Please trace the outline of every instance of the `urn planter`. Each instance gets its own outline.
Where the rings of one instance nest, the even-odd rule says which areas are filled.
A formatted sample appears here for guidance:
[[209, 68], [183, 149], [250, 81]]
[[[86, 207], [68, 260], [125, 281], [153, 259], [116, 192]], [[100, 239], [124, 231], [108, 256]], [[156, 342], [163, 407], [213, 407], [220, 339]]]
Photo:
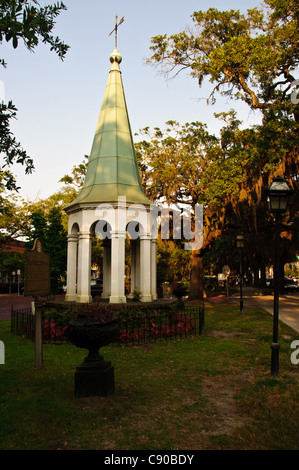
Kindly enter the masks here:
[[100, 396], [105, 396], [113, 394], [115, 389], [114, 376], [114, 369], [110, 361], [105, 361], [103, 357], [99, 352], [100, 348], [113, 342], [118, 340], [120, 328], [118, 323], [111, 319], [90, 321], [84, 313], [80, 313], [77, 320], [70, 322], [66, 333], [68, 340], [77, 347], [87, 349], [88, 353], [83, 362], [76, 368], [75, 379], [75, 393], [76, 397]]

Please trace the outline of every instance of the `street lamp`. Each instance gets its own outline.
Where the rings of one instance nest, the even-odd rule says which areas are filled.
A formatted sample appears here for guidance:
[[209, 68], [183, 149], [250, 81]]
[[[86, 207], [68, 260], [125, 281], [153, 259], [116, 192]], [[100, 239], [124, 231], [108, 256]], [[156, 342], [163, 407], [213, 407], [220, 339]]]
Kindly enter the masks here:
[[243, 314], [243, 282], [242, 263], [242, 251], [244, 247], [245, 241], [245, 237], [244, 239], [243, 235], [238, 235], [236, 238], [236, 246], [240, 253], [240, 314]]
[[268, 190], [268, 202], [270, 211], [274, 213], [275, 219], [275, 248], [274, 271], [274, 300], [273, 323], [273, 342], [271, 346], [271, 374], [274, 376], [278, 376], [279, 368], [279, 355], [278, 332], [279, 302], [279, 266], [280, 262], [279, 257], [280, 229], [281, 217], [282, 213], [286, 211], [290, 194], [292, 191], [284, 178], [279, 176], [274, 178]]

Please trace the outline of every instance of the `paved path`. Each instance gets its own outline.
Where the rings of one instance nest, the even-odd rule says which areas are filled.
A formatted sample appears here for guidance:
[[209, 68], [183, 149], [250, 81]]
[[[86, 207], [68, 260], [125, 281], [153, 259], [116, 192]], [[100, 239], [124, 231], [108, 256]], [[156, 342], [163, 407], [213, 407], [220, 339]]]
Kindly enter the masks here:
[[23, 295], [9, 294], [1, 294], [0, 297], [0, 321], [10, 319], [12, 305], [15, 309], [31, 307], [31, 303], [34, 299], [30, 297], [24, 297]]
[[[299, 293], [292, 293], [288, 294], [279, 296], [279, 319], [292, 328], [299, 333]], [[262, 308], [267, 311], [273, 314], [273, 305], [274, 301], [273, 294], [269, 294], [263, 295], [263, 293], [257, 289], [245, 287], [243, 296], [244, 304], [244, 308], [248, 305], [255, 305]], [[234, 297], [234, 301], [239, 302], [239, 298], [236, 294]]]
[[[0, 321], [10, 319], [11, 315], [11, 310], [12, 306], [16, 309], [26, 308], [31, 307], [31, 302], [34, 300], [33, 297], [26, 297], [22, 295], [12, 294], [0, 294]], [[64, 294], [56, 297], [63, 298], [64, 298]]]

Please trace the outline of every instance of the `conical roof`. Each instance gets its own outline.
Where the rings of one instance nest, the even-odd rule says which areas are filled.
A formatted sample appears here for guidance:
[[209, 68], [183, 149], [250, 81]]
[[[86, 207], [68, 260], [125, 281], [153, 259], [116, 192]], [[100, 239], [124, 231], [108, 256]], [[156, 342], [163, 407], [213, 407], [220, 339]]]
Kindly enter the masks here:
[[77, 205], [86, 205], [117, 202], [119, 196], [126, 196], [126, 203], [147, 205], [152, 203], [146, 196], [143, 190], [136, 157], [130, 124], [119, 65], [122, 59], [116, 48], [110, 56], [111, 67], [93, 142], [84, 183], [77, 197], [64, 209], [67, 211]]

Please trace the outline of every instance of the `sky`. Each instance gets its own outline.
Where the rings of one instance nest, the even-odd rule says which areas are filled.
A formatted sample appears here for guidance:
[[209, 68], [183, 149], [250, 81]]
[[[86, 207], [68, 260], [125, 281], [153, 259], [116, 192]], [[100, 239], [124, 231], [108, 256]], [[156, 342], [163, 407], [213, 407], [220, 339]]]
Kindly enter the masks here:
[[[68, 10], [60, 12], [53, 33], [70, 46], [63, 62], [46, 44], [41, 44], [30, 53], [21, 43], [16, 50], [8, 43], [1, 44], [1, 55], [7, 63], [7, 69], [0, 68], [0, 97], [7, 101], [11, 99], [18, 110], [17, 118], [11, 127], [16, 138], [34, 161], [35, 169], [32, 175], [24, 175], [24, 167], [15, 164], [12, 169], [21, 188], [18, 194], [27, 201], [47, 198], [62, 187], [59, 179], [70, 173], [74, 165], [81, 163], [85, 155], [89, 155], [110, 69], [109, 56], [114, 48], [114, 34], [109, 36], [115, 25], [115, 15], [119, 20], [124, 16], [124, 21], [118, 29], [118, 49], [123, 58], [120, 67], [133, 135], [146, 126], [163, 128], [168, 120], [175, 120], [181, 124], [194, 121], [205, 122], [210, 133], [218, 134], [220, 125], [213, 113], [235, 109], [245, 128], [258, 122], [260, 118], [259, 112], [252, 113], [247, 105], [219, 97], [215, 106], [207, 105], [206, 101], [212, 86], [206, 81], [200, 89], [197, 81], [186, 74], [180, 74], [175, 78], [167, 80], [156, 68], [144, 63], [150, 55], [151, 38], [159, 34], [175, 34], [194, 24], [191, 18], [192, 12], [212, 8], [226, 10], [235, 9], [245, 13], [247, 9], [260, 6], [259, 0], [228, 1], [212, 0], [206, 2], [199, 0], [116, 0], [109, 2], [98, 0], [63, 0]], [[40, 1], [40, 5], [53, 4], [54, 0]]]

